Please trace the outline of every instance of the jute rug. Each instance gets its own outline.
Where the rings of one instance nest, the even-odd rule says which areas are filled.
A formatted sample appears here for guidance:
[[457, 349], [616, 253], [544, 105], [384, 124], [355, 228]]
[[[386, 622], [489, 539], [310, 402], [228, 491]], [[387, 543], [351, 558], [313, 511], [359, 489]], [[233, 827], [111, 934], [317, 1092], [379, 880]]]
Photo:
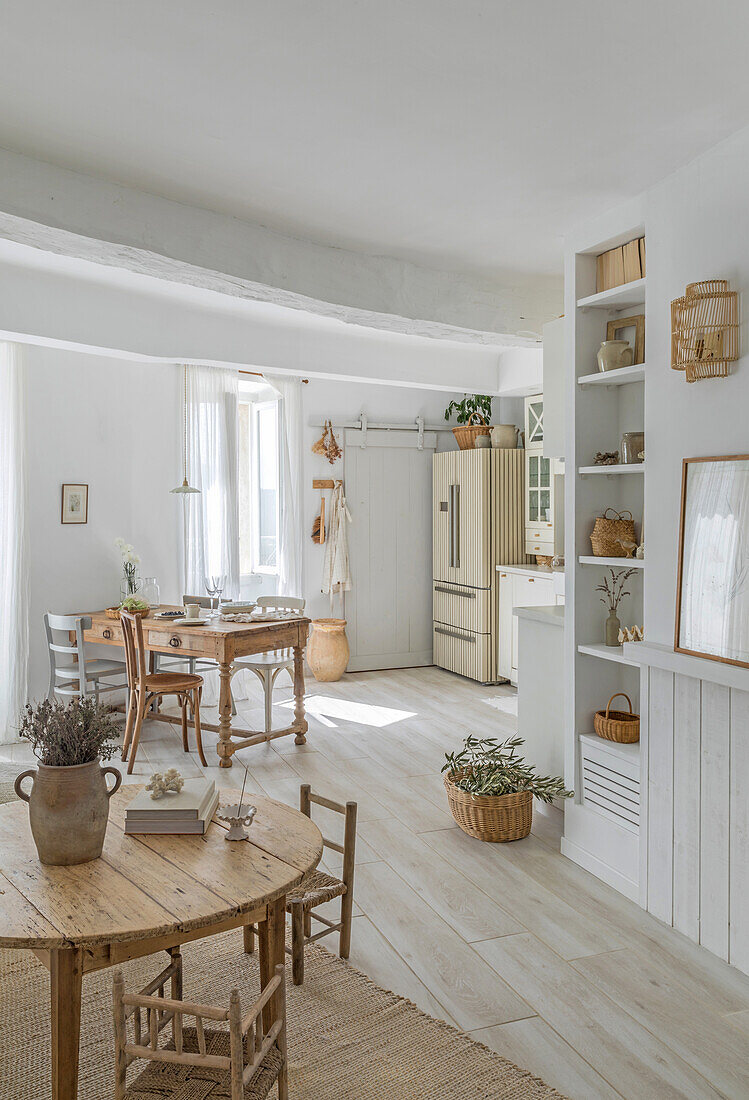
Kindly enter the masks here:
[[[373, 984], [369, 979], [316, 944], [307, 949], [304, 986], [287, 985], [291, 1100], [545, 1100], [561, 1095], [539, 1080], [446, 1024], [424, 1014], [410, 1002]], [[0, 1003], [3, 1025], [0, 1029], [0, 1100], [47, 1100], [49, 1093], [49, 1041], [48, 974], [29, 952], [0, 951]], [[230, 991], [235, 985], [248, 1003], [259, 990], [257, 954], [244, 955], [241, 932], [235, 931], [184, 946], [184, 998], [220, 1005], [227, 1004]], [[113, 1037], [111, 1017], [112, 970], [106, 970], [84, 977], [84, 1007], [81, 1038], [80, 1100], [106, 1100], [113, 1095]], [[139, 989], [158, 972], [163, 960], [157, 956], [131, 962], [123, 968], [127, 989]], [[137, 1063], [136, 1076], [146, 1064]]]

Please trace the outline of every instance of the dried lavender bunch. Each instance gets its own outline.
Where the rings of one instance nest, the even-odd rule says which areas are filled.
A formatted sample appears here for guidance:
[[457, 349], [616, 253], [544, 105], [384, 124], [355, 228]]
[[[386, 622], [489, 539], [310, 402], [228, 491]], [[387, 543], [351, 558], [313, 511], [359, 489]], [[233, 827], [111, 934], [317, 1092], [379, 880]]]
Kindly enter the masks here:
[[20, 737], [30, 741], [34, 754], [45, 766], [70, 766], [88, 763], [97, 759], [107, 760], [113, 756], [117, 750], [119, 731], [111, 717], [112, 709], [90, 698], [79, 700], [75, 699], [66, 704], [57, 701], [45, 700], [35, 705], [26, 704], [20, 727]]
[[514, 751], [525, 742], [522, 737], [511, 737], [503, 742], [490, 738], [481, 739], [470, 736], [465, 739], [463, 749], [459, 752], [446, 755], [446, 763], [442, 769], [452, 775], [463, 772], [455, 781], [457, 788], [476, 795], [500, 795], [528, 791], [542, 801], [549, 803], [555, 798], [573, 797], [573, 792], [565, 789], [563, 778], [538, 776], [534, 767]]
[[602, 583], [594, 589], [605, 594], [599, 599], [608, 609], [610, 613], [614, 614], [623, 598], [632, 594], [628, 590], [624, 590], [624, 586], [630, 577], [636, 574], [635, 569], [621, 570], [615, 570], [609, 567], [610, 579], [607, 575]]

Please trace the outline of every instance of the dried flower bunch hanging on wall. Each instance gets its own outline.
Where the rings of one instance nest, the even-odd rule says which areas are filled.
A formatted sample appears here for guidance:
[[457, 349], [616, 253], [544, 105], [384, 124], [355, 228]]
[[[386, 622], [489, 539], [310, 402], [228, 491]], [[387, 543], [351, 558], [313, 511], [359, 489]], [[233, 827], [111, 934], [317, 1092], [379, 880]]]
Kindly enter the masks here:
[[331, 420], [326, 420], [321, 438], [314, 443], [312, 447], [312, 452], [325, 457], [332, 466], [342, 455], [342, 451], [333, 432]]
[[673, 300], [671, 304], [672, 337], [671, 342], [671, 369], [685, 371], [687, 383], [711, 377], [726, 377], [729, 373], [729, 363], [739, 358], [739, 335], [737, 293], [730, 290], [728, 280], [709, 280], [687, 285], [685, 296]]

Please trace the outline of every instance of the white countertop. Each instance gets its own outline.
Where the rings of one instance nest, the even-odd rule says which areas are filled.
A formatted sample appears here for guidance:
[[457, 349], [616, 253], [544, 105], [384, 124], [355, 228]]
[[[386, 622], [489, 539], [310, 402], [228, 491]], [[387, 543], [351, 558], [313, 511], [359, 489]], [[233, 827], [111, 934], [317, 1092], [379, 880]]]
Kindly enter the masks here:
[[558, 573], [564, 573], [563, 569], [553, 570], [550, 567], [530, 564], [512, 564], [510, 565], [497, 565], [495, 569], [499, 572], [512, 573], [527, 575], [542, 575], [553, 576]]
[[550, 606], [513, 607], [513, 614], [520, 619], [532, 620], [548, 625], [563, 627], [565, 619], [565, 609], [564, 605], [548, 605]]

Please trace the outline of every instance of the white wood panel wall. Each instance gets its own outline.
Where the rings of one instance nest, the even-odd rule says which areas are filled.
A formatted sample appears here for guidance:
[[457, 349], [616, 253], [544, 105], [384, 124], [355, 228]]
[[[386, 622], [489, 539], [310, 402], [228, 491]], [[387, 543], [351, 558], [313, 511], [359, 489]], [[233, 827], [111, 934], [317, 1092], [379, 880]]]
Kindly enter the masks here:
[[720, 957], [749, 974], [749, 740], [749, 692], [657, 667], [643, 668], [643, 709], [647, 708], [647, 737], [648, 815], [645, 833], [647, 876], [646, 906], [650, 912]]

